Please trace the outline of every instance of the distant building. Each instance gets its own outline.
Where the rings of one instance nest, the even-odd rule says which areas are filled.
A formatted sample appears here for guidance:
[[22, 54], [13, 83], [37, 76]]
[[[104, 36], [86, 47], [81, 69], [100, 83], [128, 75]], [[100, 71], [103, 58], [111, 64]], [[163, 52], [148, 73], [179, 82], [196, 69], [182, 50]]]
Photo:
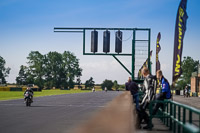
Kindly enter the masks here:
[[191, 81], [191, 92], [194, 93], [200, 93], [200, 64], [198, 67], [198, 71], [197, 72], [193, 72], [192, 74]]

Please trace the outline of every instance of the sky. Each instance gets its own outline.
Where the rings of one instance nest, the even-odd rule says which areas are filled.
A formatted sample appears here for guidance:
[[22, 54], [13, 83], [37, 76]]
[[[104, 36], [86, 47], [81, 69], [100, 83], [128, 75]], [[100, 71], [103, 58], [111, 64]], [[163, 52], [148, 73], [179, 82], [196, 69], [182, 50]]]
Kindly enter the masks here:
[[[6, 60], [6, 67], [11, 67], [10, 76], [6, 78], [9, 83], [14, 83], [19, 71], [20, 65], [27, 65], [27, 59], [26, 58], [31, 51], [38, 51], [42, 54], [46, 54], [51, 51], [55, 51], [62, 53], [65, 51], [72, 51], [80, 61], [80, 66], [83, 70], [81, 79], [83, 83], [91, 77], [93, 77], [94, 81], [99, 84], [103, 82], [105, 79], [116, 80], [121, 84], [125, 83], [130, 75], [120, 65], [112, 56], [94, 56], [82, 55], [82, 34], [56, 33], [53, 30], [54, 27], [99, 27], [134, 28], [151, 28], [151, 50], [153, 50], [152, 60], [152, 74], [155, 74], [155, 62], [156, 38], [159, 31], [161, 34], [161, 41], [160, 39], [161, 50], [159, 54], [159, 58], [161, 65], [161, 69], [164, 75], [169, 81], [171, 84], [172, 76], [173, 51], [174, 43], [174, 33], [176, 16], [178, 7], [180, 0], [99, 0], [21, 0], [0, 0], [0, 55]], [[200, 60], [199, 48], [200, 36], [199, 34], [200, 28], [199, 24], [200, 20], [200, 8], [199, 10], [200, 0], [188, 0], [187, 7], [188, 18], [187, 23], [187, 29], [184, 37], [182, 58], [185, 56], [190, 56], [195, 60]], [[131, 69], [131, 57], [118, 57], [130, 71]], [[123, 42], [123, 52], [127, 52], [131, 47], [130, 39]], [[89, 33], [86, 37], [86, 51], [90, 50]], [[131, 34], [132, 33], [128, 32], [124, 34], [123, 39], [128, 39]], [[111, 38], [111, 52], [114, 48], [114, 42]], [[99, 42], [99, 52], [101, 52], [103, 46]], [[111, 37], [115, 32], [111, 31]], [[100, 36], [98, 40], [102, 40]]]

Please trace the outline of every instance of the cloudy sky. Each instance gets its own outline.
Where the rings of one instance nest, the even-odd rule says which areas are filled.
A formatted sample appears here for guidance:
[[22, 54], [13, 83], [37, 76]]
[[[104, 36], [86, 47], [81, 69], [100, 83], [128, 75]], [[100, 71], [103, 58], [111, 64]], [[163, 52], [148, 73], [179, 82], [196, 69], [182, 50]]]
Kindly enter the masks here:
[[[116, 80], [121, 84], [125, 83], [129, 75], [112, 56], [88, 56], [82, 54], [82, 34], [53, 33], [53, 27], [101, 27], [144, 28], [151, 28], [151, 50], [153, 50], [152, 63], [152, 71], [155, 75], [155, 57], [156, 39], [158, 32], [161, 32], [161, 41], [160, 39], [161, 50], [159, 56], [163, 72], [167, 79], [171, 82], [172, 72], [174, 32], [177, 11], [180, 0], [0, 0], [0, 54], [6, 61], [6, 66], [11, 68], [11, 71], [7, 81], [11, 83], [15, 82], [16, 77], [18, 74], [20, 65], [26, 65], [27, 60], [26, 58], [31, 51], [38, 51], [43, 54], [46, 54], [50, 51], [56, 51], [62, 53], [65, 51], [70, 51], [74, 53], [80, 61], [80, 65], [83, 70], [82, 82], [84, 82], [91, 77], [93, 77], [96, 83], [101, 83], [105, 79]], [[200, 20], [200, 8], [199, 10], [200, 0], [188, 0], [187, 7], [187, 12], [189, 17], [187, 23], [187, 30], [185, 34], [183, 50], [183, 56], [190, 56], [196, 60], [200, 60], [199, 48], [200, 36], [199, 34], [200, 28], [199, 24]], [[131, 57], [120, 57], [120, 60], [131, 70]], [[123, 42], [123, 51], [126, 52], [126, 50], [131, 49], [130, 39], [129, 41]], [[90, 43], [91, 42], [87, 41], [86, 48], [89, 52], [90, 48]], [[127, 39], [132, 34], [127, 32], [123, 39]], [[111, 41], [111, 50], [113, 46], [115, 41]], [[101, 50], [102, 44], [99, 44], [99, 50]], [[110, 33], [114, 35], [114, 31]], [[85, 36], [89, 38], [91, 36]]]

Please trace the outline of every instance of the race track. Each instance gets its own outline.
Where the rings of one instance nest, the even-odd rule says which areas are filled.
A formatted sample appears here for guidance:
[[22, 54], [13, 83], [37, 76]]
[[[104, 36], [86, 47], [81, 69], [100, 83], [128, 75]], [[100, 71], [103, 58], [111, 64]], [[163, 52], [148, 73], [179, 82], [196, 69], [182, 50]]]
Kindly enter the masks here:
[[93, 114], [102, 108], [110, 101], [115, 97], [123, 92], [112, 92], [98, 92], [71, 94], [60, 95], [54, 96], [50, 96], [34, 98], [34, 102], [31, 107], [26, 107], [24, 102], [23, 104], [23, 99], [6, 101], [0, 101], [0, 133], [58, 133], [70, 133], [71, 130], [83, 122], [87, 121]]

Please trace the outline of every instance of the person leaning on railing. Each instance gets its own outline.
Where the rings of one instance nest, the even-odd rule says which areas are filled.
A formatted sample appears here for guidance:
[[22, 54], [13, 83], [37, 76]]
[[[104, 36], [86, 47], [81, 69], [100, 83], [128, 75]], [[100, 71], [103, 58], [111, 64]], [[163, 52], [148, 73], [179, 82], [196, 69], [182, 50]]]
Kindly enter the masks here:
[[[156, 95], [155, 100], [159, 100], [163, 101], [165, 99], [169, 99], [171, 98], [171, 94], [170, 87], [168, 80], [164, 77], [161, 70], [159, 70], [156, 72], [156, 76], [159, 81], [160, 79], [161, 87], [161, 91], [160, 93]], [[153, 109], [152, 115], [155, 115], [157, 112], [160, 106], [161, 107], [163, 108], [163, 103], [156, 103]]]
[[152, 125], [149, 125], [149, 117], [146, 111], [147, 108], [150, 102], [154, 100], [155, 93], [156, 81], [156, 77], [150, 74], [149, 69], [146, 67], [145, 66], [142, 70], [142, 72], [144, 79], [143, 85], [144, 89], [143, 87], [144, 92], [144, 96], [140, 105], [140, 110], [138, 110], [139, 124], [139, 128], [141, 127], [140, 125], [143, 119], [144, 119], [144, 122], [148, 124], [142, 128], [144, 129], [147, 129], [152, 128]]

